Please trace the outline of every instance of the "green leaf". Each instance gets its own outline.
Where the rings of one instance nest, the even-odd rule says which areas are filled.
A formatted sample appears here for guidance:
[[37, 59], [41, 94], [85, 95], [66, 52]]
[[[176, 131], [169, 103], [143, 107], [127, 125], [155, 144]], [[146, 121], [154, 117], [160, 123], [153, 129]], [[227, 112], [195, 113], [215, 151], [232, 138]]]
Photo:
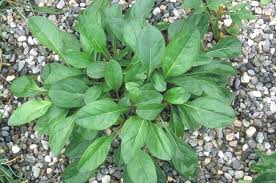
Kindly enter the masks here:
[[174, 87], [176, 88], [172, 88], [167, 91], [164, 95], [164, 100], [165, 100], [170, 103], [173, 104], [184, 104], [189, 99], [191, 95], [188, 91], [181, 87]]
[[46, 90], [42, 88], [40, 88], [32, 78], [33, 77], [27, 76], [21, 76], [13, 81], [10, 88], [13, 95], [17, 96], [18, 97], [26, 97], [40, 95], [44, 93], [45, 93]]
[[85, 128], [96, 130], [102, 130], [107, 128], [111, 126], [115, 123], [116, 123], [119, 118], [121, 114], [127, 111], [127, 108], [120, 106], [114, 102], [110, 100], [106, 99], [102, 99], [104, 100], [99, 100], [88, 104], [80, 109], [77, 114], [77, 121], [76, 119], [77, 124]]
[[196, 121], [191, 115], [191, 114], [187, 112], [184, 105], [180, 105], [178, 106], [177, 107], [177, 108], [179, 116], [180, 119], [185, 128], [192, 129], [190, 130], [195, 130], [199, 128], [202, 125]]
[[208, 0], [207, 7], [214, 11], [215, 11], [224, 3], [229, 2], [229, 0]]
[[185, 109], [189, 115], [193, 117], [197, 122], [209, 128], [221, 128], [231, 124], [234, 121], [235, 117], [235, 113], [233, 109], [228, 105], [216, 99], [208, 97], [200, 97], [196, 99], [189, 103], [183, 104]]
[[34, 16], [28, 19], [28, 26], [33, 35], [35, 36], [38, 41], [46, 47], [52, 50], [62, 56], [63, 56], [63, 48], [64, 50], [63, 38], [61, 32], [56, 25], [55, 25], [50, 21], [47, 18], [38, 16]]
[[69, 78], [60, 81], [54, 84], [50, 87], [48, 95], [51, 100], [56, 106], [64, 108], [70, 108], [83, 106], [85, 104], [84, 99], [84, 95], [88, 88], [88, 86], [82, 81], [78, 79], [74, 78]]
[[191, 75], [208, 74], [214, 74], [226, 76], [233, 76], [237, 74], [236, 69], [228, 63], [217, 61], [213, 61], [208, 64], [207, 64], [193, 68], [192, 72], [184, 75]]
[[134, 156], [137, 151], [142, 147], [143, 147], [148, 133], [148, 122], [136, 116], [128, 119], [125, 123], [121, 131], [120, 138], [122, 139], [121, 146], [121, 155], [125, 163], [128, 163]]
[[124, 182], [127, 183], [133, 183], [131, 179], [128, 174], [126, 167], [123, 169], [123, 173], [122, 177]]
[[156, 90], [162, 92], [166, 90], [166, 82], [164, 77], [161, 73], [156, 71], [157, 72], [153, 72], [151, 79], [151, 81], [153, 85]]
[[176, 112], [178, 112], [175, 108], [171, 107], [171, 117], [170, 122], [168, 128], [174, 135], [178, 137], [182, 137], [184, 133], [184, 127], [183, 123], [182, 123], [178, 113]]
[[66, 156], [70, 158], [70, 160], [75, 159], [79, 159], [82, 155], [84, 152], [92, 142], [99, 132], [87, 129], [86, 129], [79, 127], [80, 128], [75, 128], [75, 129], [72, 133], [72, 134], [70, 138], [70, 144], [66, 147], [65, 154]]
[[276, 158], [276, 154], [275, 152], [270, 155], [267, 155], [266, 153], [259, 150], [257, 150], [256, 153], [259, 157], [260, 158], [258, 162], [257, 163], [253, 163], [250, 165], [250, 169], [259, 173], [270, 172], [276, 172], [276, 161], [275, 163]]
[[272, 1], [270, 0], [260, 0], [261, 5], [264, 5], [262, 6], [266, 5]]
[[195, 62], [194, 61], [193, 67], [199, 66], [211, 63], [213, 60], [212, 58], [207, 56], [206, 53], [200, 53], [200, 54]]
[[127, 44], [127, 45], [131, 47], [133, 51], [137, 51], [137, 44], [140, 32], [141, 32], [142, 28], [142, 27], [139, 23], [139, 22], [133, 20], [131, 21], [126, 22], [125, 26], [124, 27], [124, 31], [123, 33], [124, 39]]
[[35, 128], [39, 133], [44, 134], [49, 134], [50, 130], [55, 122], [57, 120], [61, 118], [65, 118], [68, 112], [68, 110], [66, 109], [60, 108], [54, 105], [52, 105], [47, 111], [44, 115], [39, 118], [36, 123]]
[[165, 76], [166, 77], [177, 76], [182, 74], [189, 70], [193, 65], [199, 54], [200, 44], [200, 34], [198, 30], [194, 31], [196, 32], [187, 32], [187, 31], [180, 34], [171, 41], [166, 48], [165, 51], [162, 62], [162, 66]]
[[70, 33], [61, 31], [60, 33], [61, 33], [63, 44], [64, 48], [63, 49], [63, 56], [62, 56], [64, 59], [64, 55], [68, 52], [73, 51], [79, 52], [81, 48], [80, 42], [79, 41], [75, 35]]
[[185, 8], [192, 8], [196, 10], [200, 9], [201, 8], [203, 4], [202, 5], [202, 0], [184, 0], [182, 6]]
[[137, 63], [132, 64], [128, 70], [126, 71], [125, 78], [125, 82], [135, 82], [140, 83], [138, 82], [142, 82], [148, 77], [145, 75], [145, 71], [140, 62], [135, 62]]
[[239, 56], [241, 53], [241, 43], [238, 39], [232, 38], [226, 38], [222, 39], [216, 44], [211, 48], [208, 50], [207, 55], [207, 56], [219, 58], [233, 58]]
[[78, 169], [78, 163], [79, 162], [75, 161], [71, 163], [64, 169], [64, 171], [62, 177], [64, 182], [67, 183], [77, 183], [75, 182], [82, 183], [86, 183], [89, 179], [91, 177], [95, 176], [95, 171], [80, 172]]
[[13, 113], [9, 119], [8, 124], [11, 126], [16, 126], [24, 124], [29, 122], [42, 116], [46, 113], [48, 109], [52, 104], [49, 100], [37, 100], [33, 99], [25, 103], [16, 109]]
[[76, 51], [69, 51], [65, 53], [64, 57], [65, 63], [66, 63], [73, 66], [73, 67], [80, 68], [87, 68], [87, 67], [92, 61], [89, 54], [84, 52]]
[[95, 101], [101, 96], [102, 92], [102, 86], [100, 85], [95, 85], [91, 87], [85, 92], [84, 99], [85, 103], [87, 104]]
[[146, 25], [142, 30], [139, 36], [138, 42], [137, 45], [137, 52], [139, 59], [139, 60], [145, 69], [149, 77], [151, 73], [155, 68], [159, 67], [161, 63], [161, 59], [165, 48], [165, 42], [163, 36], [160, 31], [156, 28], [150, 25]]
[[276, 175], [275, 177], [276, 171], [272, 171], [270, 172], [266, 172], [262, 173], [253, 180], [252, 183], [272, 183], [276, 181]]
[[70, 117], [62, 118], [58, 119], [53, 126], [50, 131], [49, 138], [49, 143], [52, 153], [56, 156], [58, 156], [61, 152], [65, 144], [69, 139], [74, 127], [75, 117], [75, 116], [68, 116]]
[[187, 180], [193, 179], [196, 177], [198, 165], [198, 159], [195, 151], [189, 146], [185, 143], [184, 144], [181, 140], [170, 133], [170, 139], [172, 146], [172, 163], [175, 168], [179, 174], [186, 178]]
[[148, 16], [149, 16], [150, 12], [151, 11], [155, 1], [153, 0], [139, 0], [135, 2], [134, 6], [130, 9], [129, 13], [128, 20], [135, 20], [139, 21], [140, 24], [144, 24], [143, 23]]
[[83, 74], [81, 70], [76, 68], [70, 67], [65, 66], [60, 64], [54, 63], [52, 64], [48, 64], [44, 67], [43, 68], [41, 76], [43, 81], [45, 85], [50, 85], [55, 83], [59, 81], [64, 79], [73, 77], [82, 75]]
[[100, 7], [96, 8], [93, 7], [94, 2], [89, 9], [88, 7], [84, 12], [83, 10], [82, 14], [79, 17], [76, 27], [76, 29], [80, 34], [82, 38], [81, 40], [83, 45], [92, 45], [95, 51], [100, 52], [106, 52], [106, 38], [104, 30], [102, 27], [101, 20], [101, 16], [98, 10], [99, 10]]
[[95, 140], [87, 149], [82, 156], [79, 162], [79, 171], [81, 172], [85, 172], [94, 170], [100, 165], [104, 162], [108, 154], [113, 138], [113, 136], [104, 136]]
[[157, 183], [167, 183], [166, 176], [165, 174], [155, 160], [154, 163], [156, 169], [157, 179]]
[[136, 111], [137, 115], [142, 118], [146, 120], [152, 120], [156, 119], [159, 114], [161, 113], [164, 108], [164, 105], [162, 104], [146, 104], [144, 105], [138, 105]]
[[127, 165], [127, 171], [129, 176], [133, 182], [134, 183], [156, 183], [157, 181], [157, 177], [155, 167], [153, 162], [149, 155], [147, 155], [144, 151], [140, 150], [138, 151], [137, 151], [134, 157]]
[[101, 61], [96, 61], [88, 65], [87, 70], [87, 75], [92, 78], [95, 79], [99, 79], [104, 77], [104, 72], [106, 63]]
[[115, 90], [118, 91], [122, 84], [123, 80], [123, 76], [122, 69], [120, 65], [117, 61], [113, 60], [112, 60], [107, 64], [105, 66], [104, 74], [105, 80], [107, 84], [110, 88]]
[[198, 96], [205, 95], [216, 98], [225, 103], [229, 103], [230, 104], [232, 102], [233, 98], [232, 94], [227, 90], [224, 87], [220, 86], [213, 81], [208, 78], [197, 76], [184, 76], [186, 77], [181, 77], [172, 79], [168, 82], [170, 82], [176, 85], [184, 88], [189, 92], [194, 95]]
[[121, 5], [117, 4], [111, 6], [106, 9], [105, 10], [105, 21], [106, 25], [108, 28], [116, 38], [123, 42], [124, 42], [123, 31], [123, 29], [121, 29], [125, 26], [125, 22], [124, 17], [122, 14], [122, 9]]
[[168, 138], [166, 133], [163, 130], [163, 129], [156, 124], [152, 123], [149, 123], [149, 132], [147, 133], [151, 134], [146, 138], [146, 145], [152, 155], [160, 159], [165, 160], [170, 160], [172, 156], [171, 145], [169, 138]]
[[121, 146], [118, 146], [120, 147], [114, 150], [113, 158], [113, 162], [118, 166], [123, 166], [124, 162], [121, 153], [122, 155], [121, 150]]

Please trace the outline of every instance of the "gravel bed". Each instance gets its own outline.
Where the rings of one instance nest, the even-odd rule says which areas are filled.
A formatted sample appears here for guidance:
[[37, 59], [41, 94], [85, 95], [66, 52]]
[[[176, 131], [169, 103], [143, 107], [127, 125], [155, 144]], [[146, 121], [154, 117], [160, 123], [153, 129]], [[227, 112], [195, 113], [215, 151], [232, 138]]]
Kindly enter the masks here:
[[[259, 159], [254, 152], [256, 148], [261, 149], [269, 153], [275, 151], [276, 107], [276, 0], [273, 1], [263, 8], [258, 1], [251, 1], [250, 7], [257, 19], [244, 23], [239, 38], [242, 42], [243, 46], [242, 56], [232, 61], [239, 74], [231, 80], [230, 86], [235, 94], [236, 99], [233, 105], [237, 113], [237, 118], [233, 125], [223, 129], [209, 129], [205, 128], [192, 132], [187, 131], [185, 140], [196, 150], [199, 158], [199, 173], [197, 182], [238, 182], [238, 180], [251, 180], [256, 174], [249, 169], [250, 164]], [[3, 33], [3, 39], [0, 43], [0, 52], [4, 63], [10, 64], [11, 66], [4, 66], [0, 71], [0, 92], [4, 94], [0, 99], [0, 109], [4, 114], [4, 119], [0, 126], [0, 155], [4, 154], [10, 159], [16, 158], [12, 165], [16, 169], [23, 173], [26, 179], [30, 182], [48, 183], [61, 182], [61, 174], [68, 162], [65, 156], [54, 157], [48, 147], [48, 137], [38, 135], [31, 124], [24, 126], [12, 128], [5, 124], [12, 111], [24, 101], [19, 100], [11, 95], [9, 89], [10, 82], [20, 75], [32, 75], [40, 81], [39, 75], [42, 67], [47, 63], [59, 61], [59, 57], [53, 53], [39, 45], [36, 39], [32, 37], [26, 25], [26, 21], [13, 9], [7, 9], [0, 17], [0, 29]], [[85, 8], [89, 2], [84, 0], [34, 0], [39, 7], [46, 6], [55, 7], [64, 11], [61, 15], [47, 15], [49, 19], [58, 24], [61, 30], [72, 32], [72, 27], [81, 9]], [[149, 22], [163, 21], [172, 23], [177, 19], [185, 16], [185, 12], [179, 7], [179, 0], [156, 0], [156, 4]], [[97, 172], [95, 177], [89, 181], [93, 183], [101, 182], [105, 183], [114, 182], [120, 182], [122, 175], [121, 168], [114, 165], [110, 156], [106, 164], [102, 165]], [[169, 164], [160, 162], [161, 167], [166, 173], [168, 182], [184, 182], [170, 166]], [[119, 3], [126, 7], [131, 5], [122, 0], [113, 0], [114, 3]], [[24, 10], [23, 14], [27, 17], [33, 15], [32, 11]], [[212, 41], [212, 34], [208, 34], [207, 39]]]

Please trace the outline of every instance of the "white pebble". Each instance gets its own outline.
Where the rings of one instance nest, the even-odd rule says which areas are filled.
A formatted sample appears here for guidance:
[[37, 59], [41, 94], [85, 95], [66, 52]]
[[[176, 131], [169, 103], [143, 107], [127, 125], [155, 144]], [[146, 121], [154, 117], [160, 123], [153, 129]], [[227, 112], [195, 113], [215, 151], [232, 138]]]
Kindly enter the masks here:
[[222, 158], [224, 157], [224, 153], [221, 151], [219, 151], [218, 155], [221, 159]]
[[251, 138], [256, 132], [256, 128], [252, 126], [250, 127], [246, 130], [246, 133], [247, 137]]
[[58, 9], [62, 9], [65, 5], [65, 4], [64, 0], [60, 0], [56, 6]]
[[33, 177], [38, 178], [40, 174], [40, 168], [38, 166], [34, 166], [33, 165], [32, 170]]
[[244, 83], [249, 83], [251, 78], [247, 73], [246, 74], [245, 72], [241, 78], [241, 82]]
[[161, 12], [159, 7], [157, 7], [153, 10], [153, 14], [156, 15]]
[[275, 102], [271, 102], [270, 107], [271, 114], [272, 113], [276, 113], [276, 103]]
[[26, 36], [20, 36], [20, 38], [19, 36], [17, 40], [20, 42], [23, 42], [27, 40]]
[[257, 1], [252, 1], [250, 5], [254, 7], [258, 7], [259, 6], [259, 2]]
[[34, 45], [34, 42], [31, 36], [29, 36], [28, 39], [28, 44], [30, 45]]
[[15, 76], [13, 75], [11, 76], [7, 76], [6, 79], [9, 83], [10, 82], [14, 80], [15, 78]]
[[32, 150], [36, 149], [37, 147], [37, 145], [35, 144], [31, 144], [29, 148]]
[[12, 146], [12, 152], [15, 154], [19, 152], [20, 150], [21, 149], [17, 146], [16, 145]]
[[50, 168], [47, 168], [46, 173], [48, 174], [50, 174], [54, 171]]
[[250, 46], [250, 47], [254, 45], [254, 41], [250, 39], [248, 39], [248, 46]]
[[44, 159], [46, 163], [47, 161], [48, 163], [51, 162], [51, 157], [48, 155], [46, 155]]
[[112, 178], [108, 175], [106, 175], [102, 177], [102, 180], [101, 178], [102, 183], [110, 183], [111, 179]]
[[232, 20], [233, 19], [229, 18], [224, 20], [224, 24], [226, 27], [230, 27], [232, 23]]
[[257, 97], [257, 98], [262, 96], [262, 93], [259, 91], [250, 91], [249, 94], [249, 96], [253, 97]]

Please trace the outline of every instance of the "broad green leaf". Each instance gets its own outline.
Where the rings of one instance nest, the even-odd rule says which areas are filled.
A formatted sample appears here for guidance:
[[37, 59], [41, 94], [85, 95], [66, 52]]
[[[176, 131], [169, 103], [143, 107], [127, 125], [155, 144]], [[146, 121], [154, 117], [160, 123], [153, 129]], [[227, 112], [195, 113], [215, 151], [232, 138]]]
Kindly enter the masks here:
[[50, 87], [48, 95], [51, 100], [56, 106], [64, 108], [70, 108], [83, 106], [85, 104], [84, 99], [85, 92], [87, 91], [88, 87], [84, 82], [78, 79], [74, 78], [69, 78], [60, 81], [54, 84]]
[[179, 116], [179, 117], [181, 121], [184, 126], [184, 128], [187, 128], [191, 130], [195, 130], [199, 128], [202, 125], [194, 119], [191, 115], [191, 114], [187, 112], [184, 105], [181, 105], [177, 106], [177, 108]]
[[92, 102], [83, 107], [78, 111], [76, 123], [81, 126], [85, 128], [96, 130], [102, 130], [107, 128], [111, 126], [115, 123], [116, 123], [119, 118], [121, 114], [127, 111], [127, 108], [120, 106], [114, 102], [110, 100], [106, 99], [102, 99], [104, 100], [100, 100]]
[[261, 5], [264, 5], [262, 6], [266, 5], [272, 1], [270, 0], [260, 0]]
[[236, 69], [228, 63], [217, 61], [213, 61], [208, 64], [207, 64], [193, 68], [192, 72], [184, 75], [192, 75], [209, 74], [214, 74], [226, 76], [232, 76], [236, 75]]
[[183, 7], [186, 8], [192, 8], [196, 10], [203, 9], [202, 5], [203, 6], [202, 0], [184, 0], [182, 4]]
[[211, 63], [213, 60], [212, 58], [207, 56], [206, 53], [200, 53], [200, 54], [196, 60], [193, 65], [193, 67], [199, 66]]
[[208, 0], [207, 7], [214, 11], [215, 11], [224, 3], [229, 2], [229, 0]]
[[187, 31], [180, 34], [171, 41], [166, 48], [165, 51], [162, 62], [162, 66], [165, 76], [166, 77], [177, 76], [182, 74], [189, 70], [193, 65], [197, 58], [199, 54], [200, 44], [200, 34], [198, 30], [197, 30], [193, 32], [187, 32]]
[[66, 63], [73, 66], [73, 67], [80, 68], [86, 68], [92, 61], [89, 54], [84, 52], [76, 51], [69, 51], [65, 53], [64, 57], [65, 63]]
[[127, 171], [126, 166], [123, 170], [123, 175], [122, 176], [124, 183], [133, 183], [130, 177], [129, 176], [128, 172]]
[[38, 16], [34, 16], [28, 19], [28, 26], [31, 32], [42, 45], [52, 50], [62, 56], [63, 56], [63, 48], [64, 50], [63, 38], [61, 32], [56, 25], [55, 25], [50, 21], [47, 18]]
[[95, 61], [88, 65], [87, 70], [87, 75], [90, 77], [94, 79], [99, 79], [104, 77], [104, 72], [106, 63], [101, 61]]
[[184, 126], [179, 116], [178, 112], [175, 108], [171, 107], [171, 117], [170, 122], [168, 127], [171, 132], [176, 136], [178, 137], [182, 137], [184, 133]]
[[146, 25], [142, 30], [139, 36], [138, 42], [137, 45], [137, 52], [139, 60], [146, 71], [149, 77], [152, 72], [155, 68], [159, 67], [161, 63], [161, 58], [162, 58], [165, 47], [165, 42], [163, 36], [160, 31], [156, 28], [150, 25]]
[[49, 143], [52, 153], [56, 156], [58, 156], [61, 152], [65, 144], [69, 139], [74, 127], [75, 117], [75, 116], [71, 116], [64, 118], [60, 118], [58, 119], [50, 130], [49, 139]]
[[123, 33], [124, 39], [127, 44], [127, 45], [131, 47], [133, 51], [137, 51], [137, 44], [139, 36], [139, 35], [142, 29], [142, 27], [139, 23], [139, 22], [133, 20], [128, 22], [127, 21], [123, 29], [124, 32]]
[[63, 56], [62, 56], [64, 59], [64, 55], [68, 52], [73, 51], [79, 52], [81, 48], [80, 42], [79, 41], [75, 35], [70, 33], [61, 31], [61, 34], [64, 48], [63, 49]]
[[95, 11], [95, 8], [92, 7], [92, 4], [91, 8], [87, 8], [79, 17], [76, 27], [76, 29], [80, 34], [82, 38], [81, 40], [83, 45], [88, 45], [88, 44], [92, 45], [95, 51], [100, 52], [106, 52], [106, 38], [104, 30], [102, 27], [101, 20], [101, 16], [99, 11]]
[[192, 32], [196, 30], [197, 29], [200, 33], [202, 38], [208, 31], [208, 17], [205, 16], [205, 14], [201, 13], [198, 14], [194, 14], [190, 16], [186, 19], [177, 20], [177, 21], [171, 24], [170, 25], [168, 29], [168, 36], [169, 40], [172, 40], [177, 36], [183, 32]]
[[233, 98], [232, 94], [227, 90], [224, 87], [220, 86], [213, 81], [208, 78], [203, 77], [199, 76], [184, 76], [186, 77], [181, 77], [172, 79], [168, 82], [170, 82], [176, 85], [184, 88], [189, 92], [194, 95], [201, 96], [201, 95], [205, 95], [216, 98], [225, 103], [229, 103], [230, 104], [232, 102]]
[[134, 157], [127, 165], [127, 170], [128, 174], [131, 179], [133, 183], [156, 183], [157, 181], [157, 177], [155, 167], [153, 162], [149, 155], [147, 155], [144, 151], [140, 150], [138, 151], [137, 151]]
[[82, 75], [83, 74], [81, 70], [76, 68], [70, 67], [65, 66], [60, 64], [54, 63], [52, 64], [48, 64], [44, 67], [43, 68], [41, 76], [43, 81], [45, 85], [50, 85], [55, 83], [58, 81], [68, 78]]
[[138, 105], [136, 111], [137, 115], [143, 119], [148, 120], [153, 120], [157, 118], [157, 116], [161, 113], [164, 108], [164, 105], [162, 104], [153, 104], [155, 103], [152, 104]]
[[104, 136], [95, 140], [87, 149], [82, 156], [79, 162], [79, 171], [81, 172], [85, 172], [94, 170], [100, 165], [104, 162], [108, 154], [113, 138], [113, 136]]
[[140, 62], [135, 62], [137, 63], [132, 64], [128, 70], [126, 71], [125, 78], [125, 82], [135, 82], [139, 83], [139, 82], [143, 83], [143, 80], [145, 80], [147, 76], [146, 77], [145, 71]]
[[151, 11], [155, 1], [153, 0], [137, 0], [134, 5], [129, 11], [128, 21], [129, 20], [138, 20], [140, 24], [143, 24], [146, 18], [149, 16], [150, 12]]
[[8, 124], [11, 126], [16, 126], [21, 125], [27, 123], [44, 115], [52, 104], [49, 100], [37, 100], [33, 99], [23, 104], [15, 110], [11, 116], [8, 121]]
[[82, 183], [86, 183], [89, 179], [91, 177], [95, 176], [95, 171], [81, 172], [79, 171], [78, 167], [78, 163], [79, 162], [75, 161], [73, 162], [72, 162], [65, 168], [62, 176], [62, 180], [66, 183], [77, 183], [75, 182]]
[[228, 105], [214, 98], [208, 97], [199, 97], [191, 102], [183, 104], [185, 109], [189, 115], [193, 117], [197, 122], [209, 128], [221, 128], [231, 124], [234, 121], [235, 117], [235, 113], [233, 109]]
[[106, 9], [105, 10], [105, 21], [106, 25], [108, 28], [116, 38], [123, 42], [124, 42], [123, 31], [123, 27], [125, 26], [125, 22], [124, 17], [122, 14], [122, 9], [121, 5], [117, 4], [111, 6]]
[[179, 174], [186, 178], [186, 179], [191, 180], [189, 179], [194, 179], [197, 173], [198, 165], [198, 161], [196, 153], [192, 148], [185, 143], [184, 143], [178, 138], [170, 133], [170, 135], [169, 135], [172, 147], [172, 163], [175, 168]]
[[130, 107], [131, 105], [131, 103], [129, 97], [125, 96], [126, 97], [122, 97], [119, 101], [118, 104], [125, 107]]
[[95, 137], [96, 137], [98, 132], [92, 130], [86, 129], [79, 127], [80, 128], [75, 128], [75, 129], [72, 133], [71, 137], [70, 138], [70, 142], [65, 151], [65, 155], [71, 159], [69, 160], [75, 159], [79, 159], [82, 155], [84, 152], [92, 142]]
[[57, 120], [61, 118], [65, 118], [68, 112], [68, 110], [66, 109], [60, 108], [54, 105], [52, 105], [45, 114], [38, 119], [36, 123], [35, 128], [39, 133], [45, 134], [49, 134], [50, 130], [55, 122]]
[[238, 39], [232, 38], [223, 38], [225, 39], [221, 39], [220, 41], [207, 51], [207, 56], [219, 58], [233, 58], [239, 56], [241, 53], [241, 43]]
[[276, 161], [275, 163], [276, 158], [276, 154], [275, 152], [270, 155], [267, 155], [266, 153], [259, 150], [257, 150], [256, 153], [258, 156], [259, 157], [259, 161], [257, 163], [253, 163], [250, 165], [250, 169], [259, 173], [270, 172], [276, 172]]
[[253, 180], [252, 183], [271, 183], [276, 182], [276, 178], [275, 174], [276, 176], [276, 171], [270, 171], [268, 172], [264, 172], [262, 173]]
[[156, 169], [157, 179], [157, 183], [167, 183], [166, 175], [165, 174], [158, 164], [156, 163], [158, 162], [154, 161], [155, 169]]
[[113, 60], [112, 60], [107, 64], [105, 65], [104, 74], [105, 80], [107, 84], [109, 87], [110, 88], [115, 90], [118, 91], [122, 84], [123, 80], [123, 76], [122, 69], [120, 65], [117, 61]]
[[128, 119], [125, 123], [122, 129], [120, 135], [121, 140], [122, 138], [121, 149], [121, 155], [125, 163], [128, 163], [134, 156], [137, 151], [142, 147], [143, 147], [148, 133], [148, 122], [136, 116]]
[[80, 35], [80, 39], [82, 50], [86, 53], [90, 55], [93, 53], [94, 49], [93, 45], [91, 45], [89, 40], [87, 39], [85, 35]]
[[39, 87], [36, 83], [32, 78], [33, 77], [27, 76], [21, 76], [13, 81], [11, 85], [10, 89], [13, 95], [17, 96], [18, 97], [26, 97], [39, 95], [44, 93], [47, 91], [44, 89]]
[[156, 71], [155, 73], [154, 71], [151, 77], [151, 81], [153, 85], [156, 90], [162, 92], [166, 90], [166, 82], [164, 77], [161, 73]]
[[147, 133], [151, 134], [146, 138], [146, 145], [152, 155], [160, 159], [165, 160], [170, 160], [172, 156], [171, 144], [169, 139], [167, 135], [163, 130], [163, 129], [156, 124], [152, 123], [149, 123], [149, 132]]
[[165, 100], [170, 103], [173, 104], [183, 104], [190, 98], [191, 94], [186, 90], [182, 87], [174, 87], [176, 88], [172, 88], [167, 91], [164, 95], [164, 100]]
[[95, 101], [101, 96], [102, 92], [102, 86], [100, 85], [95, 85], [91, 87], [85, 92], [84, 99], [85, 103], [87, 104]]
[[121, 153], [122, 155], [121, 150], [121, 146], [118, 146], [120, 147], [114, 150], [113, 158], [113, 162], [118, 166], [123, 166], [124, 162]]

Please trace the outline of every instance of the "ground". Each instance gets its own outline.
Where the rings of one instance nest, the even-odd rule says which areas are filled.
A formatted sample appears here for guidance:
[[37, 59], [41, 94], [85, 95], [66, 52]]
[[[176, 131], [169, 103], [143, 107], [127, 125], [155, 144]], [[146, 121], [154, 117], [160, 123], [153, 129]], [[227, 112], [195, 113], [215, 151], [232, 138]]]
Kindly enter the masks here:
[[[251, 180], [256, 174], [249, 169], [250, 164], [258, 160], [254, 150], [258, 148], [269, 153], [275, 151], [276, 107], [276, 11], [276, 1], [272, 0], [268, 5], [262, 7], [258, 1], [250, 1], [250, 9], [258, 18], [248, 22], [244, 22], [239, 37], [243, 44], [242, 56], [231, 61], [238, 71], [238, 75], [231, 79], [229, 86], [235, 94], [236, 98], [233, 106], [238, 114], [234, 124], [224, 129], [210, 129], [202, 128], [197, 131], [191, 132], [187, 131], [184, 138], [197, 152], [200, 162], [197, 182], [237, 182], [241, 180]], [[54, 157], [50, 151], [48, 145], [48, 137], [37, 135], [32, 124], [15, 128], [8, 127], [6, 122], [14, 109], [24, 102], [12, 96], [9, 90], [10, 82], [19, 76], [27, 74], [36, 77], [40, 81], [39, 75], [43, 66], [47, 63], [59, 61], [58, 56], [41, 46], [28, 30], [25, 19], [34, 14], [27, 3], [22, 7], [4, 9], [0, 15], [0, 32], [2, 32], [2, 39], [0, 43], [0, 54], [2, 51], [2, 69], [0, 66], [0, 91], [3, 95], [0, 99], [0, 109], [4, 114], [4, 119], [0, 126], [0, 154], [6, 155], [10, 160], [16, 158], [12, 163], [13, 168], [20, 170], [28, 181], [46, 183], [60, 182], [62, 172], [68, 162], [65, 156]], [[41, 6], [54, 7], [62, 11], [61, 14], [47, 14], [50, 20], [59, 25], [61, 30], [72, 32], [74, 22], [81, 10], [86, 7], [89, 2], [84, 0], [34, 0], [35, 5]], [[157, 0], [149, 22], [164, 21], [172, 23], [178, 18], [185, 16], [185, 12], [179, 8], [180, 0]], [[114, 165], [110, 156], [106, 163], [100, 167], [95, 177], [91, 178], [90, 182], [119, 182], [121, 178], [121, 168]], [[184, 182], [168, 164], [160, 162], [161, 167], [167, 175], [168, 182]], [[206, 35], [206, 39], [212, 42], [212, 33]], [[118, 2], [127, 7], [128, 5], [124, 0]]]

